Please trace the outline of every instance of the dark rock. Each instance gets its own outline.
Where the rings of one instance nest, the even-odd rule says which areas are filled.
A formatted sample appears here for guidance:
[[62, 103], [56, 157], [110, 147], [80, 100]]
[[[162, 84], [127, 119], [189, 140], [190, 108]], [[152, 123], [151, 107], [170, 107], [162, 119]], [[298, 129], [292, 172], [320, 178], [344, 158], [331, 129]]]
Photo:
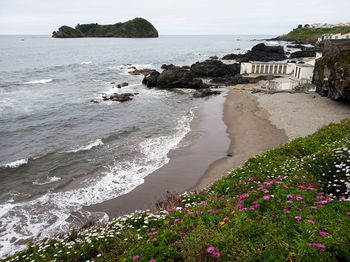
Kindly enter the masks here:
[[316, 57], [316, 51], [312, 50], [304, 50], [302, 51], [298, 51], [291, 54], [290, 58], [295, 58], [312, 57]]
[[236, 54], [229, 54], [224, 56], [223, 55], [222, 60], [234, 60], [238, 57], [240, 56]]
[[163, 64], [161, 67], [161, 69], [166, 70], [171, 68], [175, 66], [172, 64], [166, 65], [168, 64]]
[[191, 67], [189, 66], [182, 66], [181, 68], [188, 70], [190, 70]]
[[204, 89], [200, 89], [196, 91], [193, 95], [193, 96], [197, 98], [210, 96], [214, 95], [218, 95], [222, 93], [221, 91], [213, 90], [212, 90], [208, 88]]
[[253, 47], [251, 51], [249, 51], [245, 54], [230, 54], [223, 57], [222, 59], [228, 59], [233, 60], [233, 59], [239, 62], [259, 61], [263, 62], [276, 61], [281, 61], [286, 59], [287, 58], [283, 47], [281, 46], [266, 46], [266, 45], [262, 43]]
[[131, 68], [129, 69], [134, 69], [128, 72], [128, 73], [132, 75], [145, 75], [143, 76], [149, 75], [152, 71], [153, 73], [154, 69], [135, 69]]
[[156, 87], [157, 85], [157, 79], [160, 74], [158, 71], [154, 70], [151, 73], [144, 77], [143, 81], [141, 82], [145, 85], [150, 88], [152, 87]]
[[121, 82], [121, 87], [125, 87], [129, 85], [127, 82], [123, 82], [122, 84]]
[[124, 93], [118, 94], [120, 93], [114, 93], [114, 94], [107, 96], [109, 95], [105, 95], [102, 97], [104, 101], [113, 101], [124, 102], [132, 100], [134, 95], [133, 93]]
[[210, 80], [210, 83], [215, 84], [230, 85], [246, 84], [250, 83], [249, 79], [246, 78], [239, 74], [236, 75], [232, 77], [228, 76], [229, 77], [220, 77], [214, 78]]
[[196, 62], [198, 63], [192, 65], [190, 70], [193, 75], [197, 77], [218, 77], [229, 76], [233, 76], [240, 73], [240, 65], [236, 63], [237, 64], [224, 64], [223, 62], [216, 60], [207, 60], [203, 62]]
[[174, 67], [171, 68], [163, 71], [157, 78], [157, 87], [165, 89], [170, 88], [180, 88], [199, 89], [206, 88], [205, 84], [200, 79], [196, 79], [193, 75], [189, 70], [174, 66]]
[[111, 84], [115, 84], [115, 82], [111, 82]]
[[101, 102], [97, 99], [93, 99], [91, 100], [90, 101], [90, 102], [95, 103], [99, 103]]
[[218, 56], [210, 56], [209, 59], [214, 60], [218, 60], [219, 59]]
[[333, 100], [337, 100], [350, 102], [350, 40], [339, 40], [337, 41], [325, 41], [323, 44], [323, 56], [321, 59], [317, 59], [315, 66], [313, 79], [312, 83], [316, 85], [316, 92]]

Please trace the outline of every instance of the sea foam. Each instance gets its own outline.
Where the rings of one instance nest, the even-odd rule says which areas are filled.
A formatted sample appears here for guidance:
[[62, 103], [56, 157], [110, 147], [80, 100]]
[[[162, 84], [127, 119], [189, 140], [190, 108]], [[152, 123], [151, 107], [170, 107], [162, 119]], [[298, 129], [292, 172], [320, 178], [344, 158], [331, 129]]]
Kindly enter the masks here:
[[[178, 120], [178, 124], [174, 133], [166, 136], [160, 136], [147, 139], [134, 148], [141, 156], [132, 160], [112, 163], [101, 176], [81, 183], [82, 188], [61, 192], [51, 192], [28, 202], [0, 204], [0, 218], [4, 230], [0, 235], [0, 257], [22, 249], [26, 246], [21, 240], [26, 239], [38, 239], [54, 235], [61, 232], [67, 232], [72, 226], [68, 219], [73, 212], [81, 212], [81, 207], [103, 202], [127, 193], [143, 183], [146, 176], [162, 167], [170, 161], [168, 154], [170, 150], [175, 149], [190, 130], [190, 123], [193, 118], [194, 113], [190, 112]], [[83, 148], [91, 148], [95, 145], [100, 144], [102, 140], [98, 140]], [[10, 241], [14, 238], [19, 239], [15, 243]], [[16, 226], [18, 230], [12, 230]], [[51, 221], [50, 225], [46, 221]]]
[[51, 78], [47, 79], [33, 80], [32, 81], [24, 82], [24, 84], [43, 84], [48, 83], [53, 81], [53, 79]]
[[19, 167], [28, 163], [28, 159], [22, 159], [18, 160], [11, 162], [0, 165], [0, 167], [9, 168], [15, 168]]
[[100, 139], [95, 140], [97, 141], [92, 142], [87, 145], [86, 145], [79, 147], [76, 148], [69, 151], [66, 152], [68, 153], [74, 153], [82, 151], [87, 151], [92, 149], [93, 148], [104, 145], [103, 141]]

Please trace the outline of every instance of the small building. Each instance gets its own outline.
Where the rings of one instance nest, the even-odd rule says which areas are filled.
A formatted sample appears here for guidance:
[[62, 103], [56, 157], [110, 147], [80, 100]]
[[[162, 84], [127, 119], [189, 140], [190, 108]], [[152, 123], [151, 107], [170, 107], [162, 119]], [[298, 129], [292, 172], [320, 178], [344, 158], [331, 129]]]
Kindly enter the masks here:
[[291, 75], [293, 72], [295, 68], [295, 63], [288, 63], [266, 62], [251, 62], [249, 63], [241, 63], [241, 69], [240, 73], [243, 74], [251, 74], [270, 75]]
[[312, 81], [314, 69], [314, 66], [313, 66], [309, 64], [296, 64], [295, 70], [294, 73], [294, 77], [299, 79], [302, 80], [307, 80]]
[[337, 34], [324, 34], [318, 39], [318, 43], [319, 42], [326, 40], [334, 40], [349, 39], [350, 41], [350, 33], [344, 34], [340, 34], [341, 33]]

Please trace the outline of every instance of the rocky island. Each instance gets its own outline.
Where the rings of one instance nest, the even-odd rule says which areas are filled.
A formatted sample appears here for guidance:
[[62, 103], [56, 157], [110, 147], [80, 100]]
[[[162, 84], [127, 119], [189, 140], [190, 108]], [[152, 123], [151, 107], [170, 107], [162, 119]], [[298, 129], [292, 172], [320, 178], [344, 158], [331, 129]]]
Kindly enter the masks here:
[[78, 24], [75, 28], [65, 25], [61, 26], [58, 30], [52, 33], [52, 37], [57, 38], [66, 38], [89, 37], [107, 37], [130, 38], [154, 38], [158, 37], [158, 31], [150, 22], [143, 18], [136, 18], [123, 23], [119, 23], [108, 25], [101, 25], [97, 23], [85, 24]]

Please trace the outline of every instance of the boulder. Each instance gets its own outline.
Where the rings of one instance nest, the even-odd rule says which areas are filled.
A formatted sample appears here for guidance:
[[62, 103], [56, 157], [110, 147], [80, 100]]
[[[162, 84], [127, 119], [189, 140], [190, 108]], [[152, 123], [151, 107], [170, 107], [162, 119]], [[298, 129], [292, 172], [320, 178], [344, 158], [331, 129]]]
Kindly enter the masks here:
[[190, 71], [194, 76], [199, 77], [216, 77], [233, 76], [240, 73], [240, 65], [236, 63], [237, 64], [225, 64], [222, 62], [218, 60], [207, 60], [203, 62], [196, 62], [198, 63], [192, 65]]
[[298, 51], [291, 54], [290, 57], [290, 58], [294, 59], [295, 58], [312, 57], [316, 57], [316, 51], [314, 50], [301, 50], [303, 51]]
[[150, 73], [151, 74], [146, 75], [143, 80], [142, 83], [143, 84], [150, 88], [152, 87], [156, 87], [157, 85], [157, 79], [160, 74], [158, 71], [154, 70]]
[[117, 88], [120, 88], [125, 87], [129, 85], [127, 82], [123, 82], [123, 83], [117, 85]]
[[134, 95], [133, 93], [124, 93], [118, 94], [120, 93], [116, 93], [109, 95], [105, 95], [102, 97], [104, 101], [113, 101], [124, 102], [129, 101], [133, 99]]
[[157, 77], [157, 81], [156, 86], [159, 88], [165, 89], [170, 88], [180, 88], [199, 89], [206, 88], [206, 85], [200, 79], [196, 79], [190, 71], [186, 69], [180, 67], [174, 66], [169, 69], [165, 70]]
[[214, 95], [218, 95], [222, 93], [221, 91], [209, 89], [210, 88], [205, 88], [207, 89], [200, 89], [196, 91], [193, 95], [193, 97], [198, 98], [210, 96]]
[[236, 75], [232, 77], [222, 77], [214, 78], [210, 80], [210, 83], [215, 84], [230, 85], [246, 84], [250, 83], [249, 79], [246, 78], [239, 74]]
[[[155, 70], [153, 69], [139, 69], [135, 68], [127, 73], [130, 73], [128, 74], [135, 75], [143, 75], [145, 76], [149, 74]], [[131, 67], [130, 69], [132, 69]]]
[[316, 92], [333, 100], [338, 100], [343, 101], [350, 102], [350, 40], [340, 40], [336, 41], [325, 41], [323, 45], [323, 56], [321, 59], [317, 59], [316, 61], [312, 83], [316, 85]]
[[161, 67], [161, 69], [166, 70], [171, 68], [175, 66], [172, 64], [163, 64]]
[[287, 59], [284, 49], [282, 46], [268, 46], [262, 43], [253, 47], [251, 51], [249, 51], [245, 54], [230, 54], [226, 56], [223, 57], [223, 59], [228, 59], [233, 60], [233, 59], [239, 62], [259, 61], [263, 62], [276, 61], [282, 61], [286, 59]]
[[234, 60], [238, 57], [240, 56], [236, 54], [229, 54], [224, 56], [223, 55], [222, 60]]
[[209, 59], [214, 60], [218, 60], [219, 59], [218, 56], [210, 56]]

